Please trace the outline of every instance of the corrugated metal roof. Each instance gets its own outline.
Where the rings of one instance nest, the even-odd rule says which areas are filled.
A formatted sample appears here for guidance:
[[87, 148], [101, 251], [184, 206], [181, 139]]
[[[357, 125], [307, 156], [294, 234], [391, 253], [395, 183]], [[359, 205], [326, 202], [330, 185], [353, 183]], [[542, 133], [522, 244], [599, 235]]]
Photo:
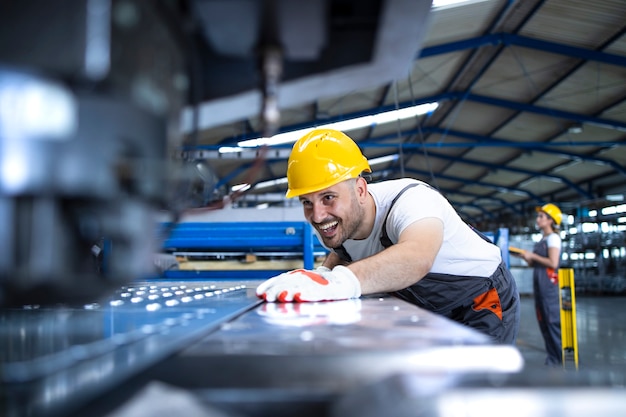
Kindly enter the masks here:
[[[436, 183], [469, 221], [505, 224], [513, 218], [526, 216], [537, 204], [548, 201], [562, 205], [565, 212], [573, 212], [583, 203], [588, 206], [606, 204], [606, 194], [626, 194], [626, 2], [619, 0], [584, 1], [580, 0], [539, 0], [517, 1], [487, 0], [432, 12], [420, 52], [407, 75], [383, 86], [363, 86], [362, 90], [282, 110], [281, 129], [319, 125], [329, 120], [338, 120], [354, 113], [374, 114], [384, 107], [404, 107], [411, 104], [438, 100], [441, 105], [432, 115], [350, 132], [368, 157], [397, 153], [399, 145], [403, 147], [401, 160], [376, 167], [381, 179], [405, 175]], [[202, 145], [231, 143], [260, 130], [258, 116], [201, 131]], [[249, 160], [241, 160], [238, 164], [210, 161], [227, 187], [244, 180]], [[279, 158], [268, 161], [256, 180], [263, 181], [285, 176], [286, 160]], [[283, 192], [284, 184], [262, 192]], [[581, 133], [571, 133], [574, 126], [582, 127]], [[485, 206], [494, 217], [485, 215]]]

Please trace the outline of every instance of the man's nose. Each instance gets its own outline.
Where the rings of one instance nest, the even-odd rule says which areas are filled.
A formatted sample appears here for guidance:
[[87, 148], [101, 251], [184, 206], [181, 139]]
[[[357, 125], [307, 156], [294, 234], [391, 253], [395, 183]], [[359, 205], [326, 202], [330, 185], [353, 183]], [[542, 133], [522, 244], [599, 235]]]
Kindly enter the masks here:
[[314, 203], [312, 207], [312, 219], [314, 223], [319, 223], [326, 219], [327, 215], [326, 207], [322, 204], [316, 204]]

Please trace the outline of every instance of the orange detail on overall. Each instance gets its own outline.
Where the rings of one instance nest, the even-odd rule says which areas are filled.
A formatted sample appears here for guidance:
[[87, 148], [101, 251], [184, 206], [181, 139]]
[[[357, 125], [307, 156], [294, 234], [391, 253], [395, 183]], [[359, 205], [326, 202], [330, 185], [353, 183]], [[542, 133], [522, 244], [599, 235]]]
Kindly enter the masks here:
[[486, 292], [475, 297], [473, 301], [474, 303], [473, 308], [476, 312], [484, 309], [488, 309], [498, 316], [499, 319], [502, 320], [502, 312], [500, 300], [497, 290], [494, 288]]
[[546, 268], [547, 275], [552, 284], [557, 285], [559, 280], [558, 277], [558, 272], [556, 271], [552, 268]]

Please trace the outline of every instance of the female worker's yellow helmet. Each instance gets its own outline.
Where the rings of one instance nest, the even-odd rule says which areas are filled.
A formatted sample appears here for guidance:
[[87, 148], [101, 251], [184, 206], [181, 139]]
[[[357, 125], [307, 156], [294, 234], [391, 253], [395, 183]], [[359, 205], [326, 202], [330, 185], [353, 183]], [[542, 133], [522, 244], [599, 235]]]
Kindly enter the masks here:
[[287, 198], [293, 197], [322, 190], [345, 180], [358, 177], [363, 172], [371, 172], [368, 162], [355, 142], [342, 132], [330, 129], [316, 129], [301, 137], [294, 145], [288, 161], [287, 175], [288, 183]]
[[536, 211], [540, 211], [544, 212], [553, 219], [553, 220], [557, 226], [561, 224], [562, 218], [562, 212], [556, 205], [549, 203], [540, 207], [536, 207]]

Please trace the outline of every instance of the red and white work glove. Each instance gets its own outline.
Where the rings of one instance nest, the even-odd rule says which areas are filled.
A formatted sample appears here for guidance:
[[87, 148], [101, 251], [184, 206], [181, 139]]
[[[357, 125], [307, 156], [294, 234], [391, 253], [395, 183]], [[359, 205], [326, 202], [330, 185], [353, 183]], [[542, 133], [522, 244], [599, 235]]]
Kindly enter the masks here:
[[283, 273], [264, 282], [257, 287], [257, 296], [269, 302], [305, 302], [337, 300], [361, 297], [361, 289], [360, 282], [351, 270], [343, 266], [337, 266], [330, 270], [325, 267], [320, 267], [314, 271], [299, 269]]

